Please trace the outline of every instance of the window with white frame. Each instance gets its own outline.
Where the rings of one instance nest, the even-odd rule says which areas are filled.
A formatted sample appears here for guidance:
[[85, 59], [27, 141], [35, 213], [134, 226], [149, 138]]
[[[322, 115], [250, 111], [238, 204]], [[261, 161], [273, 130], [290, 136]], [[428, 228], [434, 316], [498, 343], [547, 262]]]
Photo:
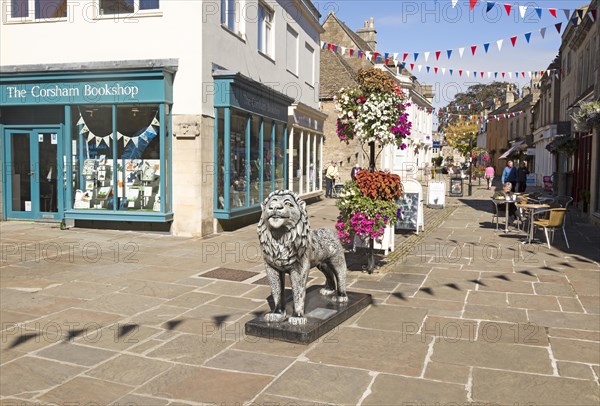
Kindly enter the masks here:
[[7, 0], [7, 14], [8, 20], [33, 20], [31, 21], [38, 20], [59, 19], [67, 17], [67, 0]]
[[274, 15], [273, 10], [263, 3], [259, 1], [258, 10], [258, 50], [271, 57], [274, 57], [273, 34], [273, 19]]
[[230, 31], [237, 35], [243, 35], [243, 21], [241, 18], [241, 2], [238, 0], [221, 0], [221, 23], [223, 27], [225, 27]]
[[297, 76], [298, 74], [298, 33], [292, 28], [288, 24], [287, 28], [286, 39], [286, 66], [287, 70]]
[[130, 14], [142, 12], [157, 12], [160, 8], [160, 0], [99, 0], [99, 5], [100, 15], [109, 15]]
[[313, 47], [309, 43], [305, 43], [305, 58], [302, 59], [307, 62], [302, 64], [305, 66], [306, 71], [305, 80], [310, 86], [314, 86], [315, 80], [315, 52]]

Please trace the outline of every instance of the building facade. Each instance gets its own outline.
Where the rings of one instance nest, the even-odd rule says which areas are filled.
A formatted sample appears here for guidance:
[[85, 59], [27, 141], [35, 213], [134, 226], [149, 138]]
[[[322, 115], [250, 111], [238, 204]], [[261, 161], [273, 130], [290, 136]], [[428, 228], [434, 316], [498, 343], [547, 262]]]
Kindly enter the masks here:
[[[272, 189], [289, 187], [307, 197], [320, 193], [321, 175], [310, 168], [321, 164], [324, 116], [318, 102], [320, 25], [318, 11], [310, 1], [248, 1], [192, 2], [96, 0], [84, 3], [68, 0], [57, 1], [52, 7], [41, 7], [46, 3], [8, 0], [2, 2], [3, 14], [0, 36], [2, 191], [2, 219], [23, 218], [82, 222], [141, 223], [153, 228], [167, 228], [175, 235], [207, 235], [257, 218], [261, 202]], [[131, 41], [133, 46], [106, 46]], [[68, 50], [59, 38], [69, 38]]]

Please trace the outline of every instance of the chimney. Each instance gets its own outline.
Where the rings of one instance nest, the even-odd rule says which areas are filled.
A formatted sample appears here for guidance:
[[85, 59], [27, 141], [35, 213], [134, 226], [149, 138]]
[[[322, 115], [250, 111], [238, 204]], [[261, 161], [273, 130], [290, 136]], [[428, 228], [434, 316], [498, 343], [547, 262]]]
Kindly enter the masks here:
[[522, 92], [522, 96], [523, 98], [529, 95], [530, 93], [531, 95], [531, 88], [528, 86], [524, 86]]
[[377, 50], [376, 30], [374, 28], [374, 18], [372, 17], [367, 21], [365, 21], [363, 28], [357, 30], [356, 33], [362, 40], [366, 42], [373, 51]]
[[507, 84], [505, 98], [505, 103], [513, 103], [515, 99], [514, 93], [514, 89], [512, 84]]

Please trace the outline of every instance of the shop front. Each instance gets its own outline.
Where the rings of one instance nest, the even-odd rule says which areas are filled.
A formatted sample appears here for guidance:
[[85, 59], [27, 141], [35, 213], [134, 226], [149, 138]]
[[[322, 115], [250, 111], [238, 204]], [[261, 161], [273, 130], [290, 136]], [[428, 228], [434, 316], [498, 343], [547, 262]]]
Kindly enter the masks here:
[[119, 63], [119, 69], [108, 63], [91, 64], [84, 69], [66, 65], [3, 67], [0, 82], [2, 106], [0, 110], [0, 142], [2, 161], [2, 219], [117, 221], [167, 223], [173, 221], [171, 183], [171, 123], [172, 85], [175, 68], [166, 61], [152, 61], [152, 64]]

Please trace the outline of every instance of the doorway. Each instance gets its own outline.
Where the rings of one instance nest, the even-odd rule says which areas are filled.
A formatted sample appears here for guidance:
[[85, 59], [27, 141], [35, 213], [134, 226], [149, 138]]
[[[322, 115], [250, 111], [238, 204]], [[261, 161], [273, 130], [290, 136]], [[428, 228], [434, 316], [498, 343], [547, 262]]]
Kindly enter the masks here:
[[63, 184], [63, 166], [58, 154], [61, 150], [61, 132], [59, 128], [49, 129], [15, 129], [5, 128], [3, 133], [5, 172], [5, 188], [3, 192], [6, 217], [15, 219], [50, 220], [59, 220], [62, 216], [62, 194], [58, 186]]

